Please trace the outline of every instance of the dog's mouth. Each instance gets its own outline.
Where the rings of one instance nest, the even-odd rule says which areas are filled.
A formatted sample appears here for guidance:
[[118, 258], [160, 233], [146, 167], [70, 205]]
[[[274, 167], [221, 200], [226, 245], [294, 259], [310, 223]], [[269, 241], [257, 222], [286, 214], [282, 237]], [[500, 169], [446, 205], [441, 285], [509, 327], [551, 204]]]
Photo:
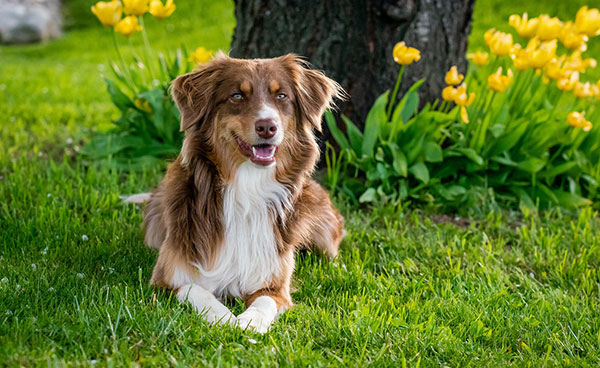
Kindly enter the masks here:
[[258, 165], [264, 166], [268, 166], [275, 162], [274, 156], [278, 149], [278, 145], [266, 144], [250, 145], [246, 143], [239, 138], [235, 137], [236, 142], [240, 150], [244, 155], [250, 159], [250, 161]]

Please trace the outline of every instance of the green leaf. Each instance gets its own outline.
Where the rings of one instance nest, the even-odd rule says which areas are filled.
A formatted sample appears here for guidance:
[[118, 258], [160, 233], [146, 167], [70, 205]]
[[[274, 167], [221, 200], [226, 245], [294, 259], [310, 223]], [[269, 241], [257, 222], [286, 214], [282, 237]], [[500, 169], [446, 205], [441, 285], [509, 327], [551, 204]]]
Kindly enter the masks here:
[[337, 123], [335, 117], [331, 111], [327, 110], [324, 115], [328, 128], [332, 135], [335, 140], [338, 144], [342, 150], [347, 149], [351, 149], [351, 146], [343, 132], [338, 128]]
[[404, 154], [395, 143], [391, 143], [389, 146], [391, 150], [393, 158], [393, 163], [392, 165], [396, 173], [404, 177], [407, 177], [407, 160]]
[[540, 178], [552, 178], [564, 173], [572, 169], [572, 168], [577, 166], [577, 162], [573, 161], [569, 161], [559, 165], [549, 168], [545, 170], [541, 173], [539, 175]]
[[376, 198], [376, 192], [375, 188], [369, 188], [360, 196], [359, 201], [361, 203], [371, 202], [374, 201]]
[[425, 80], [426, 79], [421, 79], [412, 85], [400, 101], [395, 109], [392, 115], [392, 119], [393, 124], [406, 123], [415, 112], [418, 107], [419, 103], [419, 99], [417, 91], [418, 89]]
[[363, 135], [353, 122], [349, 118], [342, 114], [342, 120], [345, 122], [346, 126], [347, 133], [352, 149], [355, 153], [358, 158], [362, 158], [362, 149]]
[[552, 191], [554, 195], [557, 199], [560, 205], [568, 208], [575, 208], [592, 205], [593, 203], [592, 201], [576, 194], [556, 189]]
[[424, 163], [420, 162], [418, 162], [410, 167], [409, 172], [413, 174], [415, 178], [427, 185], [428, 181], [429, 182], [430, 177], [429, 175], [429, 171], [427, 167]]
[[535, 173], [541, 170], [546, 164], [546, 160], [540, 159], [535, 157], [531, 157], [531, 158], [525, 160], [518, 163], [517, 164], [517, 168], [521, 170], [525, 171], [529, 173]]
[[109, 94], [112, 101], [115, 105], [120, 111], [124, 112], [128, 109], [134, 107], [134, 105], [130, 98], [122, 92], [120, 88], [116, 84], [107, 78], [103, 78], [107, 86], [107, 90]]
[[491, 132], [493, 137], [495, 138], [499, 138], [505, 132], [505, 128], [506, 128], [504, 124], [495, 124], [489, 128], [490, 132]]
[[389, 90], [379, 96], [373, 105], [367, 116], [364, 131], [364, 138], [362, 144], [362, 154], [369, 157], [373, 155], [373, 150], [379, 135], [381, 125], [386, 123], [386, 114], [385, 110], [387, 103]]
[[508, 151], [516, 145], [527, 129], [528, 125], [522, 118], [519, 121], [512, 123], [510, 128], [507, 133], [500, 138], [492, 145], [487, 153], [490, 156], [494, 156]]
[[436, 142], [430, 141], [426, 143], [424, 147], [425, 161], [430, 162], [442, 162], [443, 160], [443, 155], [441, 147]]
[[476, 151], [470, 148], [455, 148], [454, 151], [458, 152], [465, 156], [477, 164], [477, 165], [482, 166], [484, 165], [484, 161], [482, 157], [478, 155]]

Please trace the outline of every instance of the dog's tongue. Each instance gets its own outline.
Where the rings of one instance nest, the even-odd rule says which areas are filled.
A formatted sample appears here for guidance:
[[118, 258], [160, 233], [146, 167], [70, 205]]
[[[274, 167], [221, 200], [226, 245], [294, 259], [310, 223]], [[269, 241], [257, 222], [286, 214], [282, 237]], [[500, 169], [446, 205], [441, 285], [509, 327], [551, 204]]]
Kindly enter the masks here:
[[253, 152], [255, 156], [259, 157], [263, 157], [268, 158], [266, 157], [271, 157], [274, 153], [275, 146], [269, 145], [264, 145], [260, 146], [253, 146]]

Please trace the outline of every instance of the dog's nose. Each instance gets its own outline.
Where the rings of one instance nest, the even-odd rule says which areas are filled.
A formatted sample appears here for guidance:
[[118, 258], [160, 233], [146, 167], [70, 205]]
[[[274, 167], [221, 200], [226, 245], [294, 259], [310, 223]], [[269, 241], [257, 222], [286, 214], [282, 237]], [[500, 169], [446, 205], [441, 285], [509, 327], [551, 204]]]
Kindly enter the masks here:
[[269, 119], [261, 119], [255, 122], [255, 129], [258, 136], [264, 139], [270, 139], [276, 134], [277, 130], [277, 125], [273, 120]]

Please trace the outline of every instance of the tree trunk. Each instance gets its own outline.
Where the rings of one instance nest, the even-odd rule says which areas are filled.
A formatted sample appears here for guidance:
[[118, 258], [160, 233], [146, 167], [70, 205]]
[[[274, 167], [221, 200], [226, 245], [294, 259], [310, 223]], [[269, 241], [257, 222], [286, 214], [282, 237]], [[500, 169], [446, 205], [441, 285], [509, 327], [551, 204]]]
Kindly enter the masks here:
[[422, 78], [427, 78], [419, 92], [423, 101], [431, 101], [439, 97], [444, 86], [444, 75], [451, 65], [457, 65], [460, 72], [465, 72], [467, 65], [465, 57], [474, 0], [330, 0], [326, 1], [304, 0], [235, 0], [235, 12], [237, 23], [231, 47], [232, 57], [257, 58], [273, 57], [292, 52], [306, 57], [313, 65], [340, 83], [351, 96], [350, 101], [340, 105], [341, 112], [351, 117], [358, 126], [362, 126], [369, 109], [376, 98], [387, 89], [392, 89], [400, 67], [392, 59], [392, 49], [397, 42], [404, 40], [408, 45], [420, 49], [422, 57], [418, 63], [410, 65], [405, 71], [401, 91], [406, 91], [413, 83]]

